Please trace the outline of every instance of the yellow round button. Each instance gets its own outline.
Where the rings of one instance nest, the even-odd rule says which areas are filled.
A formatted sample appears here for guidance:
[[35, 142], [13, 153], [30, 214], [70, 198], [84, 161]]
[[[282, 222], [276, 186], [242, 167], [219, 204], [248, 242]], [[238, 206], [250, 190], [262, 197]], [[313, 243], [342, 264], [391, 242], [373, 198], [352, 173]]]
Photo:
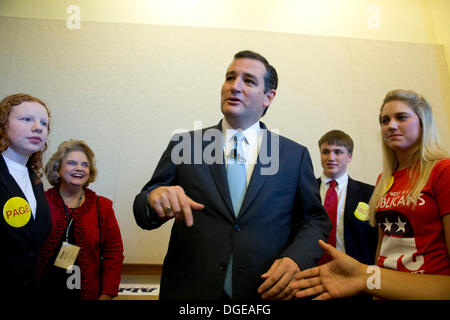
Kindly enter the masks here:
[[18, 228], [25, 226], [29, 222], [31, 215], [31, 211], [29, 203], [24, 199], [20, 197], [13, 197], [8, 200], [5, 204], [3, 210], [3, 216], [5, 220], [9, 225], [13, 227]]
[[354, 214], [356, 217], [357, 218], [362, 221], [366, 221], [369, 220], [369, 205], [363, 202], [359, 202]]

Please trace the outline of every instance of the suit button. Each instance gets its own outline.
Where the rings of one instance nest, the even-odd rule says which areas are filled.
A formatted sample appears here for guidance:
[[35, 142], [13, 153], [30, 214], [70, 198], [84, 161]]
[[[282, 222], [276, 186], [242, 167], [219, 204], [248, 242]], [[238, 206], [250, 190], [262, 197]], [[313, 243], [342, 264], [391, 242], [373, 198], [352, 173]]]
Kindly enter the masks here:
[[236, 232], [240, 231], [240, 229], [239, 225], [236, 224], [234, 227], [234, 229]]
[[221, 271], [225, 271], [227, 267], [227, 264], [225, 263], [221, 263], [219, 267], [220, 272]]

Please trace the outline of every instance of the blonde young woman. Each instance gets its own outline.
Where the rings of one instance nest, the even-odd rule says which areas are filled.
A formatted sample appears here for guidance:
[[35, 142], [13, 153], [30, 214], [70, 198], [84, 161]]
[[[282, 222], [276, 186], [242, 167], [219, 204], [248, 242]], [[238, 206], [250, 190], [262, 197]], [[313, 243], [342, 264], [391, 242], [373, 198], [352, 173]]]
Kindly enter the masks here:
[[405, 90], [389, 91], [384, 100], [379, 117], [383, 142], [383, 169], [370, 202], [370, 220], [372, 225], [379, 224], [379, 240], [376, 259], [379, 269], [362, 264], [321, 241], [320, 245], [333, 259], [329, 264], [299, 272], [291, 286], [294, 290], [301, 289], [296, 293], [297, 297], [315, 296], [319, 299], [341, 298], [365, 292], [382, 299], [450, 299], [450, 158], [440, 143], [430, 104], [416, 92]]

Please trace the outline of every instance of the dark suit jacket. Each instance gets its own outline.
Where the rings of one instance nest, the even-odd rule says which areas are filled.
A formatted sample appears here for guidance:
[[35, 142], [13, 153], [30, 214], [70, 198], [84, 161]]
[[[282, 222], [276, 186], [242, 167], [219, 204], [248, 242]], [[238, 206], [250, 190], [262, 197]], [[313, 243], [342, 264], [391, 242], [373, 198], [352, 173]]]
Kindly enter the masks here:
[[[32, 214], [29, 221], [25, 226], [18, 228], [10, 226], [5, 220], [3, 214], [0, 218], [0, 273], [2, 276], [2, 288], [0, 296], [3, 295], [10, 297], [21, 296], [26, 296], [30, 295], [34, 284], [34, 276], [37, 259], [42, 247], [50, 232], [52, 225], [48, 204], [44, 192], [42, 184], [34, 184], [35, 174], [31, 173], [30, 177], [33, 189], [37, 201], [36, 216], [35, 220]], [[3, 157], [0, 154], [0, 203], [3, 210], [6, 202], [13, 197], [20, 197], [26, 199], [22, 191], [9, 172]]]
[[[364, 202], [368, 204], [374, 189], [374, 186], [358, 181], [354, 180], [349, 177], [348, 181], [344, 214], [344, 239], [346, 254], [365, 264], [373, 265], [377, 246], [377, 239], [378, 235], [376, 227], [371, 227], [368, 221], [362, 221], [356, 218], [354, 214], [359, 202]], [[317, 180], [319, 188], [321, 183], [321, 179], [319, 177]]]
[[[319, 239], [326, 239], [331, 228], [331, 224], [325, 211], [322, 206], [308, 150], [299, 144], [266, 130], [258, 159], [237, 219], [234, 214], [228, 187], [224, 162], [221, 123], [217, 126], [185, 134], [183, 140], [202, 135], [212, 128], [221, 135], [202, 142], [201, 151], [211, 151], [211, 139], [219, 155], [220, 163], [206, 164], [204, 160], [199, 164], [184, 163], [176, 165], [171, 161], [171, 153], [179, 138], [173, 138], [163, 154], [151, 179], [136, 197], [133, 208], [137, 224], [143, 229], [154, 229], [164, 223], [148, 205], [147, 192], [157, 186], [180, 185], [191, 199], [205, 205], [204, 211], [194, 211], [194, 224], [191, 228], [186, 227], [184, 221], [173, 224], [168, 250], [164, 262], [161, 282], [160, 299], [222, 299], [224, 281], [227, 264], [233, 251], [233, 299], [258, 299], [257, 287], [263, 282], [260, 275], [267, 271], [275, 259], [286, 256], [292, 258], [302, 270], [315, 266], [322, 253], [317, 243]], [[261, 175], [261, 168], [267, 168], [272, 165], [264, 160], [263, 153], [274, 157], [277, 153], [277, 138], [279, 142], [279, 169], [276, 175]], [[194, 161], [195, 142], [188, 144], [189, 160]], [[262, 123], [261, 128], [266, 129]]]

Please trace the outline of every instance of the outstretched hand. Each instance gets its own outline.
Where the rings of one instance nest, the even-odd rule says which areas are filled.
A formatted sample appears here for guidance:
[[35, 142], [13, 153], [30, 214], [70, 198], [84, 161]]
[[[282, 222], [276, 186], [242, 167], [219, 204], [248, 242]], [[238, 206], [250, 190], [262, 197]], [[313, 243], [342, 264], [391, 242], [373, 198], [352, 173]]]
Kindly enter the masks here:
[[295, 275], [296, 281], [291, 282], [291, 287], [296, 291], [296, 298], [302, 298], [312, 296], [317, 296], [313, 299], [321, 300], [347, 297], [356, 295], [362, 292], [366, 284], [365, 276], [366, 274], [366, 267], [354, 259], [319, 239], [319, 244], [326, 254], [330, 256], [332, 260], [326, 264], [299, 272]]

